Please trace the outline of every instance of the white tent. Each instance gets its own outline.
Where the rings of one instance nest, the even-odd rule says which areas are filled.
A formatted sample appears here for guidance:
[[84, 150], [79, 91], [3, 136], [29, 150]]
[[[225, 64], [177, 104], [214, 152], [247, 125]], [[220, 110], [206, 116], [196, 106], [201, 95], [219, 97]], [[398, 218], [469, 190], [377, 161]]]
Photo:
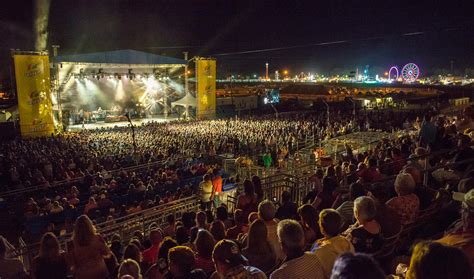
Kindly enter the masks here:
[[179, 106], [184, 107], [185, 110], [184, 111], [183, 116], [186, 118], [190, 117], [189, 116], [189, 108], [192, 107], [196, 107], [196, 98], [190, 94], [188, 93], [182, 98], [176, 101], [171, 103], [172, 108]]

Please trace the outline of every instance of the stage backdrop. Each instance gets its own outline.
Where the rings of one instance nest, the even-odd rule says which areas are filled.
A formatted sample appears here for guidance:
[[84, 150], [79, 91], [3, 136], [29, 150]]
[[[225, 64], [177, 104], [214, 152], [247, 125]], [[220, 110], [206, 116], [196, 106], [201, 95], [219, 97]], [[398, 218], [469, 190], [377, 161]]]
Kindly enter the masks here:
[[197, 91], [197, 98], [196, 117], [199, 119], [207, 119], [214, 118], [216, 114], [216, 59], [208, 59], [200, 58], [196, 60]]
[[52, 104], [50, 88], [50, 78], [49, 59], [47, 55], [23, 54], [15, 54], [14, 58], [16, 79], [18, 99], [18, 105], [20, 117], [20, 125], [22, 137], [33, 137], [50, 136], [54, 131], [54, 125], [52, 109]]

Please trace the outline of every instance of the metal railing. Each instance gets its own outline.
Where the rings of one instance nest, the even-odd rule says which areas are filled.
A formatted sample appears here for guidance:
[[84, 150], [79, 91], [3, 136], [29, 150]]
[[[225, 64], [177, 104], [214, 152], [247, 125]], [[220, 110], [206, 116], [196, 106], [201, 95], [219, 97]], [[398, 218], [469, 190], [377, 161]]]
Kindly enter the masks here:
[[[191, 196], [147, 209], [142, 211], [118, 218], [111, 222], [103, 222], [96, 225], [97, 232], [101, 234], [106, 240], [110, 240], [112, 236], [117, 234], [121, 236], [122, 242], [127, 243], [131, 238], [134, 231], [139, 230], [144, 234], [148, 234], [152, 223], [161, 226], [166, 226], [166, 217], [171, 214], [175, 217], [175, 220], [179, 220], [185, 212], [195, 211], [199, 210], [200, 200], [197, 196]], [[13, 253], [13, 255], [21, 258], [27, 270], [32, 261], [39, 251], [39, 243], [27, 244], [21, 237], [19, 240], [19, 246]], [[72, 234], [67, 234], [57, 238], [62, 248], [66, 248], [66, 243], [72, 236]]]

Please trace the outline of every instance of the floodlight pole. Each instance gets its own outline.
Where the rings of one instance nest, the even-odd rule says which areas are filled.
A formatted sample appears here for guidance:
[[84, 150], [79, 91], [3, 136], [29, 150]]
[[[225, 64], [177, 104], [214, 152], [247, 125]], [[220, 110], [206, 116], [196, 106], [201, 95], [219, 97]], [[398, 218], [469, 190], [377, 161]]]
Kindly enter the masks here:
[[[60, 90], [60, 85], [59, 68], [59, 64], [57, 63], [53, 63], [55, 72], [55, 86], [57, 102], [58, 112], [58, 126], [60, 131], [63, 131], [64, 128], [63, 123], [62, 112], [62, 108]], [[61, 47], [58, 45], [52, 45], [53, 51], [53, 57], [56, 57], [58, 54], [58, 49]]]

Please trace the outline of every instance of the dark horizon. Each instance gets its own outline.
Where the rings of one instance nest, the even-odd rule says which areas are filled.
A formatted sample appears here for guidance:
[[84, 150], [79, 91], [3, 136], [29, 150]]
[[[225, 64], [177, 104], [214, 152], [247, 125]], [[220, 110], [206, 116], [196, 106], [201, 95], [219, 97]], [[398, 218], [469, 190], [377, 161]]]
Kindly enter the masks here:
[[[447, 3], [431, 3], [427, 1], [376, 2], [364, 1], [349, 3], [342, 1], [300, 1], [293, 3], [286, 1], [243, 1], [155, 0], [109, 0], [93, 1], [51, 0], [49, 18], [47, 47], [50, 51], [53, 44], [61, 45], [60, 54], [82, 53], [122, 49], [133, 49], [182, 58], [182, 51], [189, 51], [191, 57], [196, 55], [217, 57], [219, 74], [221, 76], [232, 73], [263, 75], [265, 62], [270, 62], [270, 72], [286, 69], [293, 73], [308, 71], [326, 74], [345, 72], [370, 65], [372, 69], [387, 69], [393, 65], [402, 66], [410, 61], [420, 65], [422, 75], [436, 72], [442, 69], [450, 70], [452, 60], [454, 70], [462, 74], [466, 68], [474, 68], [474, 21], [472, 17], [473, 1], [451, 1]], [[34, 15], [33, 0], [21, 0], [5, 3], [0, 15], [1, 24], [0, 59], [1, 63], [0, 76], [3, 80], [9, 76], [10, 48], [30, 50], [34, 47], [34, 34], [33, 27]]]

